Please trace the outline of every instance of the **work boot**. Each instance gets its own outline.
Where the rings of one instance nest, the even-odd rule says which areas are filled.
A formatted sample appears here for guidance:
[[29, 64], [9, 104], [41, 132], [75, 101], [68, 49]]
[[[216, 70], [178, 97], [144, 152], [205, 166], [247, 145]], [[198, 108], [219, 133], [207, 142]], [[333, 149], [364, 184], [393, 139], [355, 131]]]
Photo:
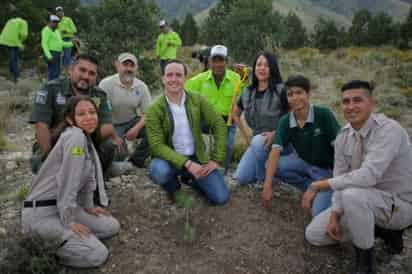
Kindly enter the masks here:
[[385, 249], [389, 254], [394, 255], [399, 254], [402, 252], [403, 248], [403, 234], [404, 230], [391, 230], [375, 226], [375, 237], [383, 239], [385, 247]]
[[374, 247], [373, 247], [369, 249], [361, 249], [355, 246], [354, 245], [356, 257], [356, 263], [354, 272], [351, 273], [354, 274], [376, 274], [376, 263], [375, 252]]

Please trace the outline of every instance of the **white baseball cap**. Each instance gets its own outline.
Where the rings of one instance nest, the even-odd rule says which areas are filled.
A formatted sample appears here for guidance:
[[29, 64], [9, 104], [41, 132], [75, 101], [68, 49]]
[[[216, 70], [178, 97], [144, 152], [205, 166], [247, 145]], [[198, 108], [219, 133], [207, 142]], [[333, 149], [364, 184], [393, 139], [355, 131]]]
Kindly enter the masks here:
[[163, 27], [167, 25], [167, 24], [166, 20], [161, 20], [159, 23], [159, 27]]
[[60, 22], [60, 18], [57, 16], [52, 14], [52, 15], [49, 16], [49, 21], [52, 22]]
[[216, 45], [212, 47], [210, 55], [212, 58], [215, 57], [220, 56], [218, 57], [226, 58], [228, 53], [228, 49], [225, 46], [221, 45]]

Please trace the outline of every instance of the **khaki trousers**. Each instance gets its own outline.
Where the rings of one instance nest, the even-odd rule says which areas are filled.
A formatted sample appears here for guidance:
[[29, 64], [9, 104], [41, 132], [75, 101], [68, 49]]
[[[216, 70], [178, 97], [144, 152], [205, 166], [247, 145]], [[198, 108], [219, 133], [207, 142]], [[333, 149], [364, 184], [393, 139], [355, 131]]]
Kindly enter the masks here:
[[[335, 192], [334, 195], [341, 195], [343, 211], [340, 220], [342, 231], [342, 241], [350, 241], [359, 248], [366, 249], [373, 247], [375, 238], [374, 231], [375, 225], [388, 229], [395, 230], [403, 229], [412, 224], [412, 203], [402, 200], [388, 192], [372, 188], [349, 188], [344, 190]], [[306, 238], [311, 244], [319, 246], [335, 244], [338, 242], [329, 237], [326, 233], [331, 213], [330, 207], [314, 218], [311, 223], [307, 226], [305, 233]]]
[[22, 221], [23, 233], [35, 233], [41, 236], [45, 241], [50, 240], [54, 240], [64, 244], [58, 249], [57, 254], [62, 264], [74, 267], [95, 267], [103, 264], [106, 260], [109, 253], [107, 249], [99, 239], [103, 239], [111, 237], [119, 232], [120, 226], [117, 220], [110, 216], [102, 216], [98, 217], [88, 214], [81, 207], [76, 211], [75, 222], [80, 223], [86, 226], [91, 230], [91, 234], [86, 238], [82, 238], [73, 232], [70, 228], [64, 227], [60, 220], [56, 206], [49, 207], [23, 208], [22, 213]]

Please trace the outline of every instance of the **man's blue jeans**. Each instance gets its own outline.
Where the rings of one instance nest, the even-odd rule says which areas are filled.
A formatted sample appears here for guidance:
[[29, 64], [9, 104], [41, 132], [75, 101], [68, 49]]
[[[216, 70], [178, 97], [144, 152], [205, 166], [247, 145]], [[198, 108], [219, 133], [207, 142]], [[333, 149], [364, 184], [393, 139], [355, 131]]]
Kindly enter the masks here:
[[13, 77], [13, 81], [17, 81], [20, 75], [19, 68], [19, 48], [17, 47], [9, 47], [10, 56], [9, 65], [9, 70]]
[[211, 203], [218, 205], [223, 205], [229, 200], [230, 194], [225, 182], [222, 174], [216, 169], [207, 176], [196, 179], [185, 169], [178, 169], [166, 161], [155, 157], [151, 162], [149, 168], [149, 175], [154, 183], [161, 186], [164, 190], [170, 194], [175, 193], [180, 187], [178, 176], [189, 179], [189, 185], [204, 194]]
[[[72, 58], [71, 57], [72, 47], [65, 47], [63, 50], [63, 66], [66, 68], [68, 68], [71, 63]], [[67, 42], [73, 40], [70, 38], [63, 38], [63, 40]]]
[[[302, 191], [305, 191], [312, 182], [323, 179], [331, 178], [333, 174], [332, 175], [332, 170], [320, 168], [309, 164], [303, 160], [299, 158], [296, 153], [292, 153], [280, 157], [275, 177], [279, 178], [282, 181], [295, 187], [296, 187]], [[318, 192], [312, 204], [312, 217], [316, 216], [324, 210], [330, 207], [331, 203], [332, 191], [326, 192]]]
[[60, 66], [61, 66], [60, 62], [61, 56], [61, 52], [53, 51], [51, 51], [52, 57], [53, 58], [49, 61], [47, 61], [48, 69], [48, 79], [49, 81], [57, 78], [60, 76]]

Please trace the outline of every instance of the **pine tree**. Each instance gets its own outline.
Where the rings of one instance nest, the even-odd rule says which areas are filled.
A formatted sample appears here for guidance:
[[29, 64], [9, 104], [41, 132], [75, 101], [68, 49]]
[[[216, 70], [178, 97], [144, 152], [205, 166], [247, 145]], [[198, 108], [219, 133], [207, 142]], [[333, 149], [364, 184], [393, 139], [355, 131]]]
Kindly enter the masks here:
[[391, 44], [393, 44], [395, 30], [392, 18], [385, 13], [381, 12], [373, 16], [368, 28], [368, 38], [371, 45], [376, 46]]
[[195, 20], [194, 19], [192, 14], [187, 14], [183, 23], [181, 27], [181, 34], [182, 40], [184, 45], [189, 45], [189, 46], [193, 45], [197, 42], [198, 38], [198, 27]]
[[284, 47], [290, 49], [295, 49], [300, 47], [304, 47], [307, 42], [307, 39], [306, 30], [302, 23], [300, 19], [295, 13], [291, 12], [286, 16], [284, 20], [284, 24], [286, 28], [287, 37], [285, 42], [281, 45]]
[[312, 39], [313, 46], [320, 49], [335, 49], [342, 46], [345, 37], [344, 36], [343, 30], [339, 30], [336, 24], [333, 20], [319, 18], [317, 22], [314, 27], [314, 33]]
[[401, 25], [400, 30], [401, 47], [404, 48], [412, 48], [412, 6], [409, 11], [409, 14], [404, 23]]
[[368, 38], [369, 31], [369, 27], [372, 19], [372, 15], [371, 14], [368, 10], [364, 9], [360, 10], [355, 14], [353, 18], [351, 28], [350, 26], [348, 34], [349, 38], [349, 42], [353, 45], [358, 46], [367, 46], [369, 42], [369, 36]]
[[178, 19], [176, 18], [171, 22], [170, 26], [174, 31], [180, 34], [181, 32], [181, 25]]

